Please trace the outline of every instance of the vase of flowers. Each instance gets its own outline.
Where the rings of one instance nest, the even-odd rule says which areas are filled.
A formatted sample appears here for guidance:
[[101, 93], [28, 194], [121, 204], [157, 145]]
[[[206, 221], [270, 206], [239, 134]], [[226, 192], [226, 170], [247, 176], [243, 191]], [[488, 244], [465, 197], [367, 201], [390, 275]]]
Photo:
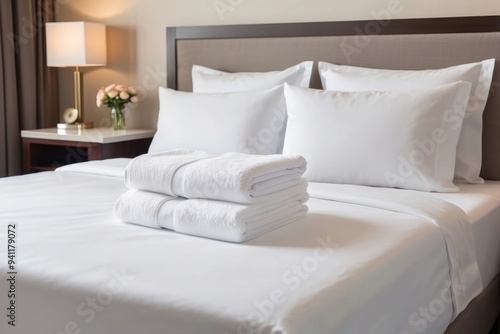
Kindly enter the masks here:
[[98, 107], [105, 105], [111, 108], [111, 122], [113, 130], [121, 130], [126, 129], [125, 112], [125, 107], [128, 102], [137, 103], [138, 100], [136, 91], [134, 87], [130, 86], [112, 84], [104, 88], [105, 87], [101, 87], [98, 92], [96, 98], [96, 103]]

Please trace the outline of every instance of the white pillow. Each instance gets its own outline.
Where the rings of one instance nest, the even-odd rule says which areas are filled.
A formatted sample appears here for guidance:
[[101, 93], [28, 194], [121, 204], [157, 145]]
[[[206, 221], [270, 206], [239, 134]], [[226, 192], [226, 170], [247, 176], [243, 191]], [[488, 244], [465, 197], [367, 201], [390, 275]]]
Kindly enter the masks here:
[[434, 87], [459, 81], [471, 82], [472, 86], [469, 101], [458, 144], [455, 171], [455, 178], [459, 181], [469, 183], [484, 183], [483, 179], [479, 176], [481, 168], [482, 138], [482, 115], [487, 100], [495, 63], [495, 59], [490, 59], [481, 62], [466, 64], [435, 70], [408, 71], [400, 70], [386, 70], [336, 65], [323, 62], [319, 62], [318, 68], [324, 89], [338, 91], [409, 90]]
[[165, 151], [180, 148], [199, 150], [217, 154], [229, 152], [236, 152], [256, 154], [273, 154], [281, 152], [283, 135], [286, 121], [286, 111], [282, 85], [273, 89], [231, 93], [216, 93], [212, 94], [181, 92], [160, 87], [159, 92], [160, 111], [157, 126], [157, 130], [149, 149], [149, 153]]
[[375, 92], [335, 92], [308, 89], [285, 85], [285, 94], [288, 111], [288, 121], [283, 154], [300, 154], [309, 162], [305, 175], [312, 182], [340, 183], [401, 188], [427, 191], [450, 192], [458, 190], [453, 183], [454, 166], [456, 147], [470, 90], [472, 84], [465, 82], [451, 84], [422, 90]]
[[309, 87], [310, 79], [313, 65], [313, 61], [306, 61], [281, 71], [259, 72], [244, 72], [230, 73], [220, 71], [197, 65], [192, 66], [193, 92], [207, 93], [226, 92], [233, 92], [253, 90], [266, 89], [280, 85], [286, 82], [298, 86], [305, 87]]

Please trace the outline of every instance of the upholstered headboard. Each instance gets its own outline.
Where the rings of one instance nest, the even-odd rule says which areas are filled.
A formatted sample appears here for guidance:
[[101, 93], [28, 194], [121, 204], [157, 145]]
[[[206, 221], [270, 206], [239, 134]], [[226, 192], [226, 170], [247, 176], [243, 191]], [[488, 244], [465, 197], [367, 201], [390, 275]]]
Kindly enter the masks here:
[[500, 180], [500, 91], [500, 20], [500, 16], [474, 17], [372, 21], [327, 22], [189, 27], [167, 27], [167, 53], [168, 87], [185, 91], [191, 91], [191, 66], [196, 64], [231, 72], [280, 70], [306, 60], [315, 60], [311, 87], [321, 88], [317, 67], [317, 60], [347, 65], [393, 69], [422, 69], [441, 68], [459, 64], [496, 58], [496, 64], [492, 87], [483, 117], [483, 161], [481, 174], [485, 179]]

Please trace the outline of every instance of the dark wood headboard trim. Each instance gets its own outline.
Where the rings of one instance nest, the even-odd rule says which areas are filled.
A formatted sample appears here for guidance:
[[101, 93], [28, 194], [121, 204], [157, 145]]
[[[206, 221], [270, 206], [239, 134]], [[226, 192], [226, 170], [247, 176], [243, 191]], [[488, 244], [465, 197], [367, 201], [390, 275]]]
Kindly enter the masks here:
[[491, 32], [500, 31], [500, 16], [480, 16], [475, 17], [430, 18], [416, 19], [400, 19], [383, 22], [375, 20], [365, 21], [323, 22], [289, 23], [265, 24], [237, 25], [198, 26], [186, 27], [167, 27], [167, 87], [177, 90], [177, 40], [203, 39], [246, 38], [279, 37], [337, 36], [348, 36], [363, 33], [367, 35], [423, 34]]

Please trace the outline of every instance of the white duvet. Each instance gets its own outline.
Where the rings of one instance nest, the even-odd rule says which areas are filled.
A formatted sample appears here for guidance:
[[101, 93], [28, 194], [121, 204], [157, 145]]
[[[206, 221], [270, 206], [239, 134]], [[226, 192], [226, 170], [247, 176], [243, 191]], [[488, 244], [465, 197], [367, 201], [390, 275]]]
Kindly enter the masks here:
[[[72, 165], [59, 171], [0, 179], [0, 246], [0, 271], [7, 274], [7, 225], [15, 223], [17, 227], [16, 327], [8, 325], [6, 315], [2, 314], [1, 333], [122, 333], [216, 333], [220, 334], [247, 333], [443, 333], [450, 322], [482, 288], [467, 218], [460, 209], [444, 201], [418, 194], [395, 190], [323, 184], [310, 184], [309, 214], [307, 218], [276, 230], [243, 244], [233, 244], [121, 223], [113, 217], [113, 207], [118, 196], [127, 190], [123, 182], [123, 169], [127, 159]], [[6, 313], [8, 282], [2, 278], [0, 285], [0, 306]]]

